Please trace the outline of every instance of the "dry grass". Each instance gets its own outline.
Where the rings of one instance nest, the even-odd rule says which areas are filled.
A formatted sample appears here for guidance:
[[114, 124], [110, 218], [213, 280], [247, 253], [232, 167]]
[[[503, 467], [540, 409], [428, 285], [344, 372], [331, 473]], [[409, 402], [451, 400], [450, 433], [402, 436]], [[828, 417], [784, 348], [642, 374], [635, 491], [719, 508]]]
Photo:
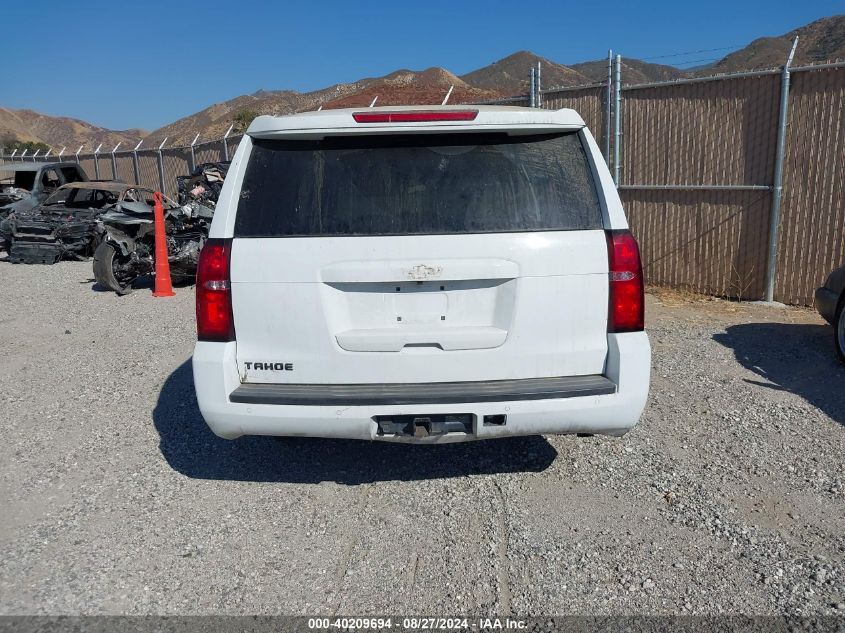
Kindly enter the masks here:
[[647, 285], [646, 292], [657, 304], [657, 311], [651, 314], [675, 315], [673, 318], [682, 315], [694, 319], [724, 316], [730, 320], [734, 316], [742, 320], [751, 318], [766, 320], [774, 318], [788, 322], [819, 322], [821, 319], [814, 308], [803, 306], [788, 306], [781, 308], [759, 305], [752, 301], [741, 301], [708, 295], [685, 288], [673, 288], [662, 286]]
[[705, 294], [686, 288], [673, 288], [661, 286], [649, 286], [645, 289], [662, 307], [671, 308], [690, 306], [696, 306], [710, 314], [735, 314], [747, 312], [749, 308], [748, 304], [736, 300], [717, 297]]
[[686, 288], [682, 288], [652, 285], [647, 285], [645, 292], [652, 296], [662, 304], [668, 306], [678, 306], [696, 303], [700, 303], [711, 302], [719, 300], [715, 297]]

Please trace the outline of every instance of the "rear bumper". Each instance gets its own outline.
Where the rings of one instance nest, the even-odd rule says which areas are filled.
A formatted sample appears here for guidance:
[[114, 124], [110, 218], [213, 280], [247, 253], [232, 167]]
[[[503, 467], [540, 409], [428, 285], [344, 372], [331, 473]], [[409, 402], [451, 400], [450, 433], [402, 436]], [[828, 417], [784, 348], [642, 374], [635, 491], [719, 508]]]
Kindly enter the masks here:
[[839, 295], [826, 287], [821, 287], [816, 290], [814, 300], [815, 306], [820, 315], [829, 323], [833, 323], [836, 309], [839, 299]]
[[[438, 443], [520, 435], [586, 433], [622, 435], [636, 424], [644, 408], [648, 392], [650, 371], [650, 347], [646, 333], [608, 334], [609, 351], [604, 376], [596, 376], [473, 383], [450, 383], [392, 387], [407, 387], [409, 391], [385, 393], [375, 389], [345, 391], [327, 386], [323, 389], [295, 389], [266, 385], [242, 385], [237, 372], [235, 358], [236, 343], [196, 343], [193, 359], [194, 377], [199, 407], [210, 428], [219, 436], [232, 439], [244, 435], [304, 436], [429, 443]], [[440, 414], [471, 414], [475, 421], [473, 433], [452, 433], [421, 438], [378, 434], [377, 416], [434, 415]], [[484, 426], [484, 416], [507, 416], [505, 426]], [[411, 387], [417, 387], [418, 400], [411, 400]]]
[[235, 389], [229, 396], [230, 402], [256, 404], [318, 406], [353, 406], [420, 405], [495, 402], [565, 398], [612, 394], [616, 391], [616, 385], [605, 376], [575, 376], [565, 377], [469, 382], [402, 384], [397, 383], [364, 385], [359, 384], [337, 385], [265, 384], [246, 383]]

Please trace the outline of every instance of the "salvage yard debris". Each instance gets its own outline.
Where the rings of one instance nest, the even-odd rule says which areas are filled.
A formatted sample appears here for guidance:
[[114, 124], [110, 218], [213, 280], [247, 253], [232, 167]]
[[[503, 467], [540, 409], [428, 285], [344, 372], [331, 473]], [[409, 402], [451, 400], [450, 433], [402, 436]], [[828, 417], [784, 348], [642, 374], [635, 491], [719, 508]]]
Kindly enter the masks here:
[[78, 164], [70, 162], [49, 162], [45, 163], [12, 163], [0, 164], [0, 219], [13, 212], [28, 212], [46, 200], [49, 195], [62, 185], [79, 181], [89, 181], [87, 174]]
[[[177, 283], [192, 279], [195, 275], [200, 251], [207, 238], [216, 203], [230, 162], [200, 164], [191, 175], [177, 177], [179, 205], [164, 196], [163, 201], [168, 257], [173, 281]], [[125, 204], [100, 216], [102, 239], [94, 255], [93, 269], [96, 280], [103, 287], [121, 294], [131, 292], [134, 282], [143, 275], [152, 273], [155, 268], [155, 242], [153, 200], [151, 191], [142, 203]]]
[[231, 162], [217, 162], [215, 163], [205, 163], [197, 166], [190, 175], [177, 177], [178, 200], [181, 205], [190, 207], [192, 212], [206, 214], [209, 218], [213, 213]]
[[[0, 243], [12, 263], [53, 264], [62, 259], [82, 259], [93, 256], [94, 276], [101, 287], [123, 294], [130, 292], [136, 279], [154, 271], [154, 190], [137, 185], [113, 181], [89, 181], [84, 171], [74, 163], [0, 164], [3, 188], [0, 194]], [[191, 174], [177, 177], [178, 203], [163, 196], [168, 257], [173, 279], [178, 282], [192, 279], [195, 274], [200, 252], [207, 236], [230, 161], [202, 163]]]
[[135, 185], [109, 181], [80, 181], [64, 185], [57, 190], [41, 205], [29, 211], [16, 211], [0, 222], [0, 237], [12, 263], [53, 264], [63, 258], [81, 259], [92, 256], [99, 242], [101, 231], [97, 221], [100, 215], [128, 202], [138, 201], [152, 193]]

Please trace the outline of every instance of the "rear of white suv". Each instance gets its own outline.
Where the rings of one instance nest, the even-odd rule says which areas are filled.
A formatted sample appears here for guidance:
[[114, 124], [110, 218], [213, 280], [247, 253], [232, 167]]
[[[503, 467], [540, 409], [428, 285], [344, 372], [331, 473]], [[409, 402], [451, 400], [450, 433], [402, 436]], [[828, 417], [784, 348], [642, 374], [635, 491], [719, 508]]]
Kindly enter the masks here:
[[647, 399], [651, 353], [643, 325], [643, 281], [637, 245], [630, 234], [616, 190], [592, 136], [576, 112], [495, 107], [403, 108], [330, 111], [256, 119], [238, 148], [218, 203], [209, 239], [201, 255], [197, 279], [198, 340], [192, 361], [200, 411], [214, 433], [230, 439], [246, 434], [331, 437], [426, 442], [458, 441], [513, 435], [576, 433], [623, 434], [637, 422]]

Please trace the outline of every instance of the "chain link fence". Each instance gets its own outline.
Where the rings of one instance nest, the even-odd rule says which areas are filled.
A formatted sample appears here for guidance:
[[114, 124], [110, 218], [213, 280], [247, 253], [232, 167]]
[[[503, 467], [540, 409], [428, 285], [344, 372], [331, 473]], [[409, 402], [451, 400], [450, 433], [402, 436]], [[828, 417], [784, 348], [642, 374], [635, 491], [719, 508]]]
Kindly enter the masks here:
[[[484, 102], [490, 104], [574, 109], [582, 116], [602, 149], [615, 177], [632, 229], [640, 243], [647, 282], [739, 299], [773, 298], [791, 304], [811, 304], [814, 289], [822, 284], [829, 271], [845, 262], [845, 179], [842, 175], [845, 158], [845, 62], [795, 68], [776, 69], [638, 85], [623, 85], [621, 72], [609, 72], [607, 83], [544, 89], [535, 84], [535, 94]], [[195, 165], [232, 159], [242, 135], [185, 146], [110, 153], [66, 155], [60, 159], [77, 161], [91, 178], [116, 179], [158, 189], [175, 198], [177, 176], [190, 173]], [[782, 143], [782, 196], [776, 196], [778, 155]], [[33, 160], [30, 156], [0, 156], [0, 160]], [[784, 92], [788, 116], [781, 122]], [[57, 160], [55, 155], [34, 160]]]
[[152, 148], [103, 153], [24, 156], [0, 154], [0, 162], [50, 162], [63, 161], [76, 162], [84, 169], [89, 178], [101, 180], [117, 180], [140, 185], [161, 191], [172, 198], [176, 197], [176, 177], [188, 174], [199, 164], [231, 160], [243, 135], [233, 135], [226, 138], [196, 144], [192, 146], [180, 146], [165, 148]]
[[765, 293], [766, 263], [778, 122], [779, 78], [776, 74], [623, 90], [621, 159], [619, 188], [633, 230], [642, 241], [644, 267], [651, 283], [689, 288], [696, 291], [731, 297], [762, 299]]
[[[605, 84], [539, 90], [541, 108], [575, 108], [593, 132], [615, 177], [631, 227], [640, 243], [647, 282], [737, 299], [772, 299], [791, 304], [812, 305], [813, 294], [831, 270], [845, 263], [845, 125], [845, 61], [790, 69], [788, 61], [784, 68], [627, 86], [610, 73]], [[780, 202], [777, 198], [779, 147], [782, 143]], [[529, 95], [524, 102], [537, 102]]]

